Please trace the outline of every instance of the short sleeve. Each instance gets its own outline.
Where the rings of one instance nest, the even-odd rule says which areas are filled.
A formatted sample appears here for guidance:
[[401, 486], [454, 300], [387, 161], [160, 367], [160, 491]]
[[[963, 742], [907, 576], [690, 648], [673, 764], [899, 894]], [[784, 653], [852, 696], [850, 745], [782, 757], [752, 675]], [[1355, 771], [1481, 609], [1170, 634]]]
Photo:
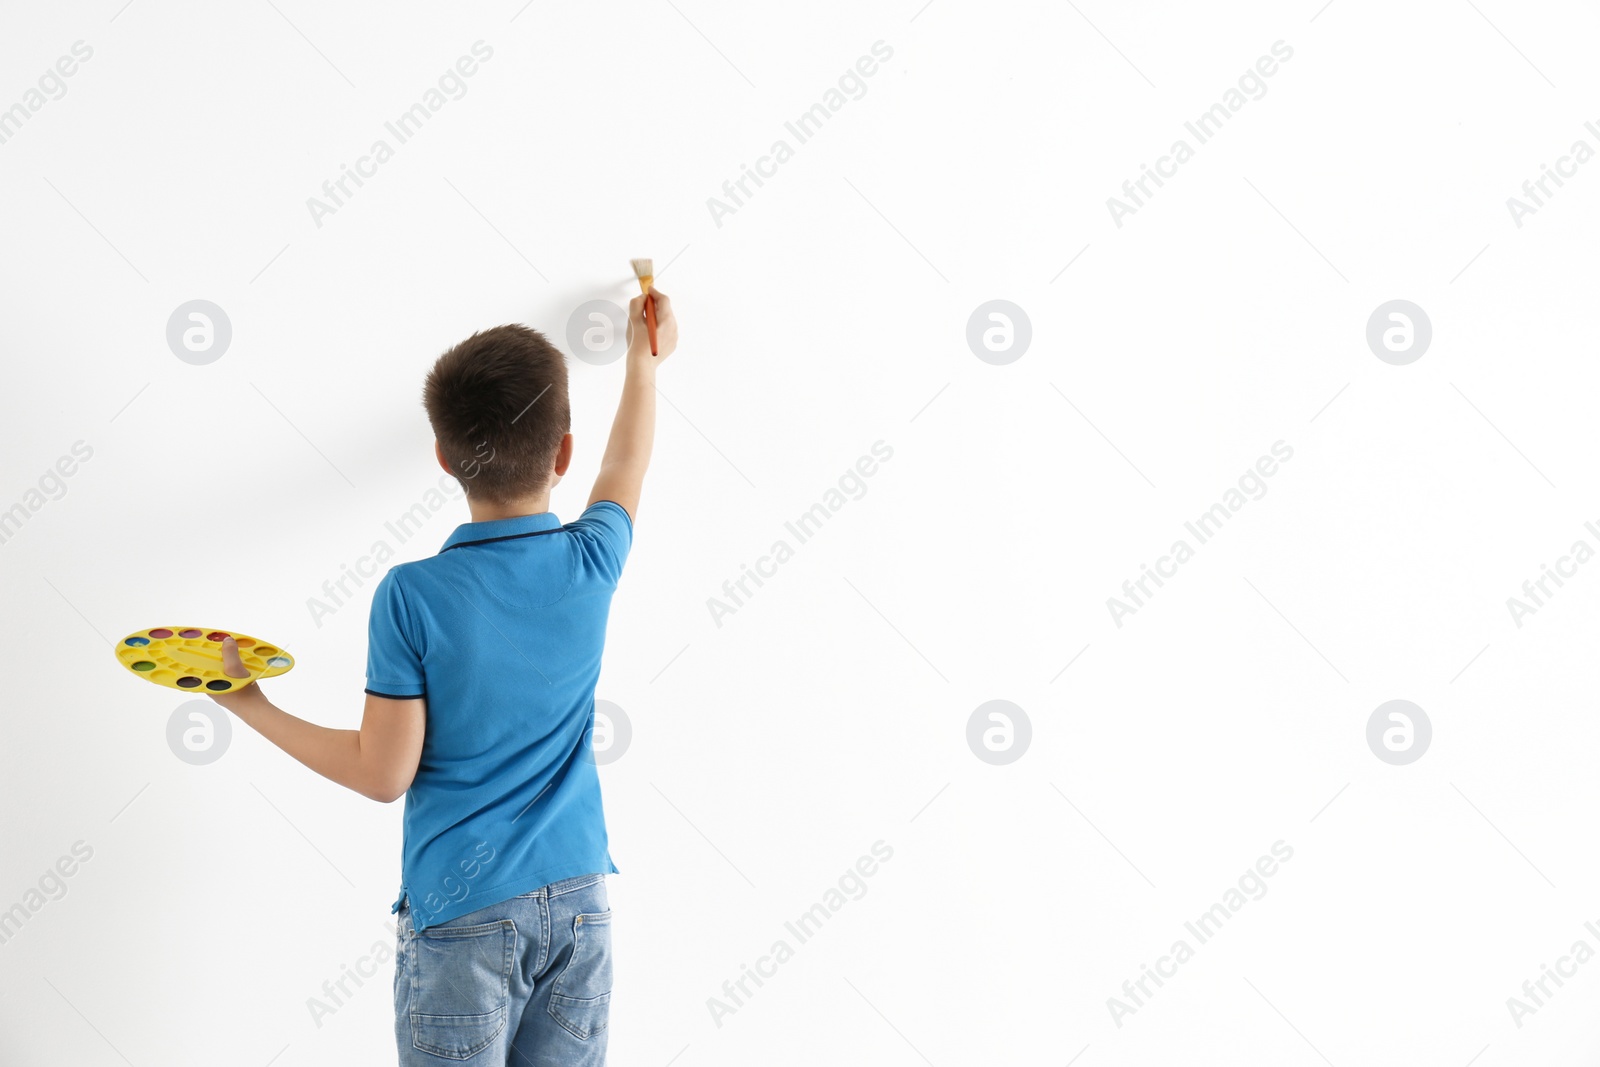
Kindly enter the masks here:
[[396, 699], [410, 699], [425, 695], [425, 684], [414, 623], [396, 571], [391, 569], [381, 581], [374, 594], [369, 622], [369, 638], [366, 693]]
[[577, 537], [584, 566], [614, 584], [619, 580], [623, 565], [631, 547], [633, 532], [632, 522], [624, 507], [612, 501], [602, 500], [591, 504], [576, 521], [567, 524], [566, 529]]

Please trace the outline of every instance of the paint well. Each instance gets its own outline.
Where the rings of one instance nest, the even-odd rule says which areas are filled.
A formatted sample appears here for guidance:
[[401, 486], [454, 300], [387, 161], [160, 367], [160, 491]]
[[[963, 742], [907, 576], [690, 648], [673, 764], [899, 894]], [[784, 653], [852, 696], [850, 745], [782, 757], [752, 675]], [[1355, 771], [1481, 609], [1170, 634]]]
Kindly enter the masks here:
[[160, 628], [149, 631], [149, 637], [159, 639], [171, 637], [173, 633], [171, 629]]
[[125, 640], [125, 644], [129, 646], [138, 647], [148, 646], [149, 642], [149, 638], [137, 637], [131, 637]]
[[201, 683], [201, 679], [193, 676], [186, 676], [178, 679], [176, 683], [179, 686], [185, 688], [193, 688], [198, 687]]

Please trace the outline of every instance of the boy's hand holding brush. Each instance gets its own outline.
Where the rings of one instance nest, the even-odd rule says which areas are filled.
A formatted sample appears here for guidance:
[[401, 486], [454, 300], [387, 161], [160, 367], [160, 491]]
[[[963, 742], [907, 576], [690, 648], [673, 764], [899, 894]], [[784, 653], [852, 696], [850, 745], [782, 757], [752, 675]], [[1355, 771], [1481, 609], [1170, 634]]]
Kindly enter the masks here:
[[626, 369], [616, 416], [589, 504], [608, 499], [620, 505], [632, 519], [636, 519], [642, 484], [653, 447], [656, 402], [655, 377], [658, 366], [677, 349], [678, 327], [669, 297], [654, 290], [648, 271], [648, 261], [642, 261], [647, 271], [640, 279], [644, 293], [630, 301], [628, 319]]
[[[630, 352], [636, 331], [633, 324], [635, 320], [642, 320], [643, 333], [648, 339], [648, 345], [651, 355], [663, 358], [676, 347], [676, 323], [663, 323], [671, 314], [668, 308], [658, 306], [654, 286], [652, 259], [634, 259], [630, 261], [641, 288], [642, 297], [630, 303]], [[665, 325], [670, 325], [672, 333], [671, 340], [663, 349], [660, 339], [660, 335]], [[669, 304], [665, 296], [661, 298], [661, 305]]]
[[671, 309], [670, 298], [656, 290], [653, 283], [653, 264], [651, 259], [633, 259], [631, 263], [642, 290], [641, 295], [629, 302], [628, 353], [631, 360], [636, 352], [664, 359], [675, 350], [677, 342], [677, 323]]

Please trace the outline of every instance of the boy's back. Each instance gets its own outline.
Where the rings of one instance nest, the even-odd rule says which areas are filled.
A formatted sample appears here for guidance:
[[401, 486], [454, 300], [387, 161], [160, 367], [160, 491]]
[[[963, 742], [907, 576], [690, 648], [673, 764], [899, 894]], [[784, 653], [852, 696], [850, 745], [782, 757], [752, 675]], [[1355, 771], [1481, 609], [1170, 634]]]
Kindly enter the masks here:
[[394, 909], [409, 899], [412, 926], [418, 931], [571, 876], [617, 871], [609, 856], [598, 778], [591, 753], [594, 702], [610, 602], [632, 540], [631, 520], [619, 504], [601, 500], [564, 527], [552, 513], [468, 523], [457, 528], [436, 556], [392, 568], [375, 593], [370, 624], [367, 693], [395, 699], [426, 697], [428, 725], [420, 760], [406, 800], [401, 892]]

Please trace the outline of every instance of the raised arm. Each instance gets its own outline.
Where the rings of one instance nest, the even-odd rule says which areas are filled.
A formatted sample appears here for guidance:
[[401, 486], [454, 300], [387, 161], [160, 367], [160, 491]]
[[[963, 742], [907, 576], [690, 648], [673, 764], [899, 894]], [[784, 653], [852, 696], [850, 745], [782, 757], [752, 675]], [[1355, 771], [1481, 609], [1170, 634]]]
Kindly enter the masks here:
[[676, 349], [678, 329], [670, 298], [654, 291], [658, 355], [652, 356], [643, 316], [645, 297], [641, 296], [630, 302], [626, 369], [622, 393], [600, 469], [588, 503], [604, 500], [613, 501], [625, 509], [631, 519], [636, 519], [644, 476], [649, 464], [653, 445], [656, 407], [655, 378], [658, 366]]

